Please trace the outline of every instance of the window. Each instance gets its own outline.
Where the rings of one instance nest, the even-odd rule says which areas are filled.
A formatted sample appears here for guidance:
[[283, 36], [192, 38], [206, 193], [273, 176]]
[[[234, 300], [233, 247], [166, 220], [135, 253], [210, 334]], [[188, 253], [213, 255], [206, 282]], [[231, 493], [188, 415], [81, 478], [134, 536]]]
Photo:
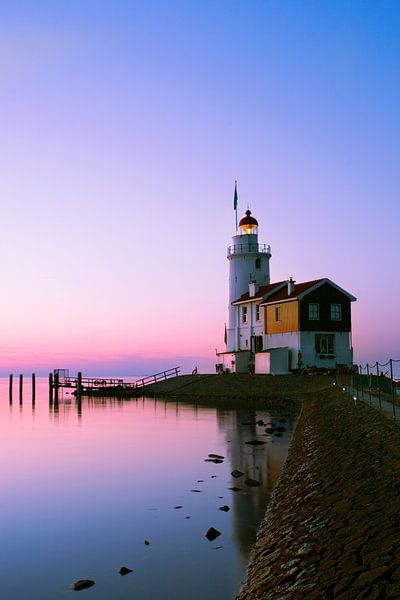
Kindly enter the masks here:
[[260, 269], [261, 267], [261, 260], [260, 258], [256, 258], [255, 261], [255, 267], [256, 269]]
[[261, 317], [261, 308], [259, 304], [256, 304], [255, 311], [255, 317], [256, 321], [260, 321]]
[[243, 306], [245, 307], [242, 307], [242, 322], [245, 323], [247, 322], [247, 316], [248, 318], [247, 310], [247, 306]]
[[335, 337], [334, 334], [315, 334], [315, 351], [317, 355], [334, 355], [334, 341]]
[[308, 315], [310, 320], [318, 320], [319, 318], [319, 304], [317, 303], [309, 303], [308, 306]]
[[281, 307], [279, 306], [277, 307], [275, 307], [275, 320], [276, 322], [281, 321]]
[[341, 320], [341, 304], [331, 304], [331, 320]]

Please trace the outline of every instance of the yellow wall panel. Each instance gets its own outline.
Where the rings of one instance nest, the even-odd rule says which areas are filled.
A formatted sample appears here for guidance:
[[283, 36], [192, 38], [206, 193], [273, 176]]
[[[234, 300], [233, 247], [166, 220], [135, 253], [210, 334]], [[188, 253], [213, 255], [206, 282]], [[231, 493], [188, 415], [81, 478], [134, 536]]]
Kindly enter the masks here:
[[[294, 301], [271, 305], [264, 308], [265, 312], [264, 316], [265, 330], [265, 334], [285, 333], [297, 331], [299, 330], [299, 301], [295, 300]], [[280, 320], [276, 321], [276, 308], [280, 308]]]

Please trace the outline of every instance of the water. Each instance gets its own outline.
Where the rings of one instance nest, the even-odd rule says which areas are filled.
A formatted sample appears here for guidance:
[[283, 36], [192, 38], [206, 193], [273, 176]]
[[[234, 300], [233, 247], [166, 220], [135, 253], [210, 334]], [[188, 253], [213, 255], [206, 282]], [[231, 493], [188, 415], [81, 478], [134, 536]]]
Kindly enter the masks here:
[[[151, 598], [157, 600], [167, 597], [176, 600], [215, 598], [222, 600], [234, 598], [244, 580], [250, 551], [271, 492], [286, 456], [296, 417], [278, 412], [220, 409], [143, 398], [135, 400], [83, 399], [80, 407], [72, 395], [66, 393], [56, 406], [49, 407], [47, 380], [37, 380], [36, 405], [32, 407], [28, 381], [24, 386], [24, 400], [20, 406], [16, 381], [12, 407], [8, 400], [8, 380], [0, 381], [0, 471], [1, 479], [0, 598], [54, 600], [72, 593], [70, 584], [79, 579], [95, 579], [96, 585], [82, 593], [97, 599]], [[286, 430], [281, 437], [263, 435], [265, 428], [255, 424], [257, 420], [279, 422], [283, 417]], [[234, 479], [230, 474], [234, 468], [261, 482], [260, 487], [246, 487], [242, 478]], [[223, 534], [211, 543], [205, 537], [205, 533], [211, 525]], [[221, 454], [226, 458], [221, 465], [205, 461], [209, 453]], [[256, 436], [267, 443], [262, 446], [245, 445]], [[117, 573], [122, 564], [134, 570], [123, 577]], [[229, 505], [229, 513], [218, 510], [221, 505]], [[228, 489], [235, 486], [242, 489], [236, 492]]]

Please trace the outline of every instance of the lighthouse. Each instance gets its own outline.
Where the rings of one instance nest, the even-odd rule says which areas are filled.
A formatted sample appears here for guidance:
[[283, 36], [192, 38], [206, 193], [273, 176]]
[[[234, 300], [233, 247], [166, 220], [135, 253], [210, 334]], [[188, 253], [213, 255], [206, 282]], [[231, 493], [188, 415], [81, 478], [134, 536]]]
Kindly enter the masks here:
[[[303, 282], [295, 282], [292, 277], [271, 284], [269, 263], [271, 256], [271, 247], [258, 242], [258, 222], [248, 209], [238, 224], [227, 253], [229, 264], [228, 326], [225, 325], [225, 350], [221, 352], [216, 351], [217, 360], [216, 369], [218, 373], [286, 374], [300, 372], [305, 368], [327, 371], [352, 367], [353, 354], [351, 332], [351, 304], [357, 298], [327, 278], [314, 279]], [[237, 194], [235, 185], [234, 209], [237, 210]]]
[[[226, 352], [236, 352], [242, 349], [239, 330], [239, 321], [238, 308], [232, 304], [248, 291], [250, 296], [254, 296], [260, 287], [270, 284], [270, 272], [269, 263], [271, 256], [270, 246], [258, 242], [258, 221], [252, 216], [251, 211], [247, 210], [244, 217], [240, 220], [237, 232], [232, 239], [232, 245], [228, 246], [227, 256], [229, 263], [229, 294], [228, 317], [228, 326], [226, 334]], [[250, 321], [252, 315], [243, 315]]]

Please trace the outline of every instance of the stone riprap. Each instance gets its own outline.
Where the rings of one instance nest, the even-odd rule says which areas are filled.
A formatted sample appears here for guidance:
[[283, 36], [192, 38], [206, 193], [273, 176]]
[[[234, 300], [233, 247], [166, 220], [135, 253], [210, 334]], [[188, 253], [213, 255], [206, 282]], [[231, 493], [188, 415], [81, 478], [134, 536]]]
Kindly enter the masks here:
[[303, 394], [303, 406], [289, 454], [258, 536], [246, 583], [238, 596], [239, 600], [341, 599], [339, 600], [400, 598], [400, 430], [398, 426], [372, 408], [343, 394], [331, 385], [319, 391]]

